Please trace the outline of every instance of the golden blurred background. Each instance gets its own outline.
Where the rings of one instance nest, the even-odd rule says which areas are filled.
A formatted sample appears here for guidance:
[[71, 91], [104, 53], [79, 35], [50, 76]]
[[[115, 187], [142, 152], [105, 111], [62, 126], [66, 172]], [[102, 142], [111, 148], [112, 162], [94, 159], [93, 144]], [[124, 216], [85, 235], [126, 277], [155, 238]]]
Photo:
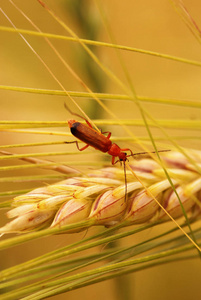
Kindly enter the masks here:
[[[168, 0], [138, 1], [101, 1], [101, 6], [107, 19], [108, 25], [102, 18], [96, 2], [88, 0], [77, 1], [53, 0], [44, 2], [81, 38], [111, 43], [108, 31], [110, 28], [118, 44], [201, 62], [201, 45], [184, 23]], [[201, 95], [201, 68], [198, 66], [135, 52], [119, 50], [138, 96], [167, 99], [184, 100], [200, 103]], [[130, 299], [148, 300], [189, 299], [200, 299], [200, 281], [201, 271], [199, 258], [197, 260], [167, 264], [133, 274], [124, 278], [129, 287]], [[4, 31], [0, 29], [0, 86], [26, 87], [40, 89], [59, 90], [61, 89], [38, 58], [29, 48], [19, 34]], [[67, 97], [52, 95], [46, 95], [6, 90], [2, 88], [0, 92], [0, 110], [1, 120], [26, 121], [67, 121], [71, 116], [64, 108], [64, 101], [68, 102], [72, 110], [77, 111], [76, 107], [70, 103]], [[73, 42], [51, 39], [52, 43], [71, 67], [94, 92], [117, 94], [126, 93], [98, 67], [77, 43]], [[83, 233], [78, 234], [57, 236], [35, 241], [3, 251], [0, 255], [1, 269], [17, 264], [83, 238]], [[86, 91], [83, 87], [64, 66], [42, 37], [23, 35], [48, 66], [63, 85], [67, 91]], [[36, 0], [24, 1], [13, 1], [44, 33], [51, 33], [59, 35], [69, 35]], [[165, 119], [169, 120], [200, 121], [200, 108], [186, 107], [164, 104], [158, 104], [142, 102], [143, 107], [157, 120]], [[112, 300], [121, 299], [117, 289], [118, 278], [63, 295], [56, 296], [52, 299], [94, 299], [98, 300], [104, 297]], [[101, 46], [91, 48], [99, 59], [105, 65], [128, 87], [127, 81], [115, 49]], [[0, 145], [4, 145], [37, 142], [64, 140], [64, 137], [23, 133], [4, 132], [0, 131]], [[201, 132], [199, 127], [192, 129], [165, 129], [167, 133], [177, 141], [180, 146], [201, 150]], [[13, 27], [2, 11], [6, 14], [17, 28], [31, 30], [36, 30], [9, 1], [1, 1], [1, 10], [0, 26]], [[122, 100], [116, 101], [112, 100], [103, 102], [120, 119], [142, 119], [140, 111], [134, 102]], [[106, 120], [112, 118], [92, 99], [76, 98], [77, 102], [91, 119], [102, 118]], [[24, 153], [62, 151], [75, 151], [75, 145], [55, 145], [57, 146], [25, 147], [10, 149], [4, 149], [14, 153]], [[17, 189], [26, 189], [33, 188], [46, 184], [42, 181], [28, 182], [0, 182], [1, 192]], [[28, 175], [48, 174], [46, 170], [34, 169], [7, 171], [1, 171], [1, 178]], [[47, 159], [59, 161], [77, 160], [81, 162], [88, 159], [96, 161], [101, 156], [93, 150], [93, 156], [82, 153], [78, 156], [60, 157], [47, 157]], [[200, 13], [201, 5], [199, 0], [188, 1], [184, 3], [201, 29]], [[154, 228], [144, 234], [140, 234], [136, 237], [139, 241], [165, 228], [169, 228], [172, 224], [166, 224], [159, 228]], [[143, 127], [132, 126], [133, 135], [140, 137], [148, 137], [147, 130]], [[117, 126], [105, 126], [106, 130], [111, 130], [114, 136], [125, 136], [125, 131]], [[18, 165], [18, 160], [1, 161], [1, 166]], [[1, 215], [0, 226], [7, 222], [4, 209]], [[66, 127], [44, 129], [68, 132], [67, 122]], [[157, 129], [152, 129], [153, 136], [162, 137], [161, 132]], [[171, 147], [171, 143], [166, 138], [161, 145], [165, 147]], [[122, 143], [122, 147], [136, 147], [128, 142]], [[87, 235], [91, 234], [97, 230], [93, 228], [88, 230]], [[179, 137], [189, 137], [180, 140]], [[136, 146], [137, 152], [140, 147]]]

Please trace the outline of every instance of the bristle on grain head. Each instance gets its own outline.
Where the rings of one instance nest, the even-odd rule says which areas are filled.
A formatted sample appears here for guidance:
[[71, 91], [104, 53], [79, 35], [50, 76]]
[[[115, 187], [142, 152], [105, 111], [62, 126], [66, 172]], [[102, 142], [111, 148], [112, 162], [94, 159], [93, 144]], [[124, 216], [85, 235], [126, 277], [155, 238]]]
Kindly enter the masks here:
[[[26, 194], [14, 198], [12, 202], [12, 209], [7, 212], [7, 218], [15, 218], [0, 229], [0, 234], [9, 233], [21, 233], [51, 227], [60, 227], [82, 221], [88, 220], [92, 220], [94, 225], [112, 226], [122, 222], [126, 225], [139, 224], [155, 221], [165, 221], [170, 220], [168, 214], [175, 219], [183, 216], [183, 208], [190, 219], [194, 219], [201, 215], [201, 176], [200, 174], [201, 152], [197, 151], [188, 151], [187, 157], [180, 153], [176, 152], [167, 152], [161, 156], [162, 162], [162, 166], [151, 158], [141, 159], [129, 164], [136, 176], [134, 177], [130, 170], [126, 170], [127, 182], [127, 187], [125, 190], [124, 176], [124, 172], [122, 168], [118, 167], [110, 167], [88, 172], [88, 177], [75, 177], [47, 186], [36, 189]], [[164, 170], [164, 166], [168, 174], [168, 178]]]

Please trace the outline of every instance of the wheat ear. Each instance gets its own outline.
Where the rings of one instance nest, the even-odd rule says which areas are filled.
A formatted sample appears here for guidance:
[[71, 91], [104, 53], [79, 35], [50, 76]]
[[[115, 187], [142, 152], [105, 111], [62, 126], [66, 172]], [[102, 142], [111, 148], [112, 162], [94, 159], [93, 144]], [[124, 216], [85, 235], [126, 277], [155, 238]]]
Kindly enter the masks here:
[[163, 167], [151, 157], [137, 160], [129, 164], [132, 169], [140, 180], [134, 179], [132, 173], [127, 170], [127, 181], [126, 198], [125, 193], [124, 173], [122, 169], [117, 167], [110, 167], [97, 170], [91, 171], [84, 177], [73, 177], [51, 185], [39, 188], [20, 196], [14, 198], [11, 204], [13, 208], [7, 212], [8, 218], [15, 218], [0, 229], [0, 233], [21, 233], [42, 228], [61, 226], [91, 219], [95, 225], [112, 226], [121, 223], [128, 225], [157, 221], [163, 222], [169, 219], [165, 212], [157, 203], [157, 200], [173, 218], [179, 218], [186, 212], [189, 218], [194, 219], [200, 215], [201, 207], [200, 203], [201, 197], [201, 178], [200, 174], [201, 158], [201, 152], [192, 150], [187, 152], [188, 159], [182, 154], [178, 152], [169, 152], [162, 155], [161, 158], [162, 165], [166, 168], [168, 174], [167, 178]]

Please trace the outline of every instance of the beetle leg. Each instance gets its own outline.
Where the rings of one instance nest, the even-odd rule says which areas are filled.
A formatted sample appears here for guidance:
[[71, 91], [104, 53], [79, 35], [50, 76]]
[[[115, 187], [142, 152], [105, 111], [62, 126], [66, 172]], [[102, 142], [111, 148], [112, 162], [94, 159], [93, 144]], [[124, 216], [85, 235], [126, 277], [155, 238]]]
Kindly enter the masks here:
[[106, 135], [107, 139], [110, 139], [111, 135], [111, 132], [107, 131], [103, 132], [101, 129], [101, 134], [104, 134], [108, 133], [107, 137]]
[[119, 159], [115, 161], [116, 156], [112, 156], [112, 165], [114, 165], [118, 162], [120, 162], [121, 165], [121, 161]]
[[102, 132], [103, 134], [108, 133], [107, 138], [108, 139], [110, 139], [111, 135], [111, 132], [107, 131], [106, 132]]
[[88, 146], [89, 148], [89, 145], [88, 144], [81, 148], [80, 149], [77, 141], [73, 141], [71, 142], [65, 142], [66, 144], [70, 144], [75, 143], [77, 147], [78, 150], [81, 151], [85, 150]]
[[90, 146], [88, 144], [81, 148], [80, 149], [77, 141], [75, 141], [77, 147], [79, 151], [83, 151], [84, 150], [88, 147]]
[[131, 149], [127, 148], [119, 149], [122, 151], [130, 151], [132, 157], [134, 155]]

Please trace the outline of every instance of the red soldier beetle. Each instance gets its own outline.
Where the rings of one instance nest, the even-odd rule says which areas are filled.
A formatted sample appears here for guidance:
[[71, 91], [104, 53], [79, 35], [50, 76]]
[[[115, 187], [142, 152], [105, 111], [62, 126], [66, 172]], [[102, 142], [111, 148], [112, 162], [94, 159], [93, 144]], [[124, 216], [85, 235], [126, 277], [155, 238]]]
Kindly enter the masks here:
[[[99, 132], [92, 127], [91, 125], [87, 120], [87, 125], [86, 125], [74, 120], [69, 120], [68, 123], [69, 126], [72, 134], [77, 138], [82, 141], [86, 143], [85, 147], [79, 148], [78, 143], [76, 140], [75, 142], [79, 151], [84, 151], [87, 147], [91, 146], [96, 149], [104, 153], [108, 152], [107, 153], [112, 156], [112, 163], [113, 165], [119, 161], [124, 161], [124, 163], [127, 159], [127, 153], [123, 152], [124, 151], [130, 151], [131, 155], [133, 155], [132, 151], [130, 149], [126, 148], [121, 149], [118, 145], [114, 143], [110, 140], [111, 132]], [[109, 133], [108, 134], [107, 136], [102, 135], [105, 133]], [[116, 157], [120, 159], [115, 162]]]
[[[111, 134], [111, 132], [100, 132], [94, 129], [88, 120], [87, 120], [83, 117], [70, 111], [70, 110], [65, 103], [65, 105], [66, 109], [72, 114], [80, 117], [86, 121], [87, 125], [79, 122], [75, 120], [69, 120], [68, 123], [70, 129], [72, 134], [77, 138], [86, 144], [83, 148], [79, 148], [78, 142], [76, 140], [75, 142], [79, 151], [83, 151], [84, 150], [90, 146], [104, 153], [108, 152], [107, 153], [112, 156], [112, 163], [113, 165], [117, 163], [118, 161], [122, 162], [121, 161], [125, 162], [127, 159], [128, 155], [125, 151], [130, 151], [131, 154], [128, 156], [133, 156], [134, 155], [132, 151], [128, 148], [121, 148], [110, 140]], [[107, 137], [103, 134], [108, 133]], [[116, 162], [115, 159], [117, 157], [119, 158]]]

